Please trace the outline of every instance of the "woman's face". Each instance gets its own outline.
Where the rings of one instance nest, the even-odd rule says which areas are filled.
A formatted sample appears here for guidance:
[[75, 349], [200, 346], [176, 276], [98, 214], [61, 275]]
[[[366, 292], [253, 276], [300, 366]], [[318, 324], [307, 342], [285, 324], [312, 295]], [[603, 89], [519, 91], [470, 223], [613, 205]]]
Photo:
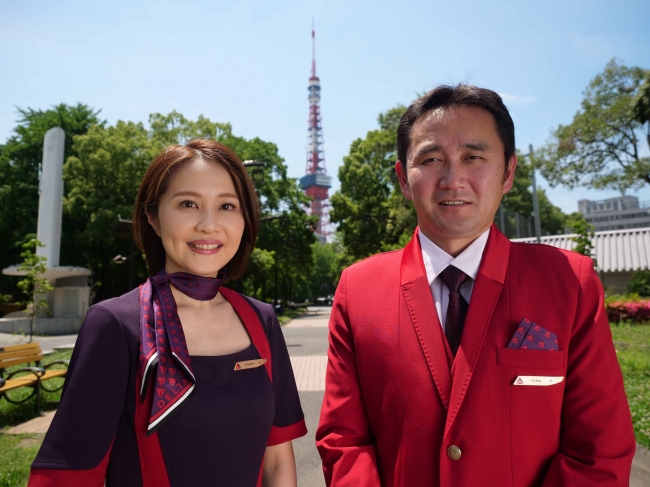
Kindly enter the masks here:
[[172, 176], [167, 189], [158, 202], [157, 216], [148, 216], [149, 222], [160, 237], [166, 253], [165, 269], [167, 273], [184, 272], [206, 277], [214, 277], [233, 257], [238, 250], [245, 226], [240, 203], [233, 181], [226, 169], [216, 162], [196, 159], [179, 168]]

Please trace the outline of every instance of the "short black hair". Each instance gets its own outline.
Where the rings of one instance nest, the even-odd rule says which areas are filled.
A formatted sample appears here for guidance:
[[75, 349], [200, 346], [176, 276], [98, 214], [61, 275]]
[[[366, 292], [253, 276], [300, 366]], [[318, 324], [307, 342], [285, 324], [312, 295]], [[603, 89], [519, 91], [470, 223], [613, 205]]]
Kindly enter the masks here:
[[442, 85], [435, 88], [413, 102], [402, 116], [397, 131], [397, 145], [398, 157], [405, 170], [407, 155], [410, 144], [410, 137], [413, 126], [417, 120], [432, 110], [457, 106], [476, 106], [489, 112], [493, 116], [498, 135], [504, 147], [505, 165], [507, 170], [510, 158], [515, 154], [515, 133], [513, 121], [501, 97], [495, 91], [466, 84], [459, 84], [455, 86]]

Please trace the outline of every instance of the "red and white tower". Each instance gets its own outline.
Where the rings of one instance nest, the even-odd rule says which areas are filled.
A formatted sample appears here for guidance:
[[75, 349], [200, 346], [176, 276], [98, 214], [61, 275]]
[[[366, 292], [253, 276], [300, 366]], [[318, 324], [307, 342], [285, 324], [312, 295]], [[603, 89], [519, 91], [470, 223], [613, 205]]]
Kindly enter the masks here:
[[331, 178], [326, 172], [323, 148], [323, 139], [320, 110], [320, 81], [316, 74], [315, 47], [315, 32], [312, 27], [312, 68], [308, 86], [309, 113], [308, 126], [308, 145], [306, 169], [306, 174], [300, 180], [301, 186], [307, 196], [312, 198], [310, 213], [319, 217], [315, 233], [321, 242], [325, 242], [330, 233], [329, 216], [328, 190], [331, 186]]

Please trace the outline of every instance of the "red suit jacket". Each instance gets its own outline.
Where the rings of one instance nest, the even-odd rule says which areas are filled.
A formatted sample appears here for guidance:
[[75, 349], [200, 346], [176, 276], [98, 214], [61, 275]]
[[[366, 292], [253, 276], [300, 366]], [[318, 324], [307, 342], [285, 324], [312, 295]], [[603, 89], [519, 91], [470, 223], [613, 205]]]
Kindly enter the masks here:
[[[603, 303], [603, 290], [590, 258], [544, 245], [512, 243], [493, 225], [473, 289], [460, 347], [454, 360], [450, 353], [434, 306], [417, 236], [402, 250], [376, 255], [346, 269], [340, 278], [330, 322], [330, 342], [325, 395], [317, 437], [327, 485], [342, 487], [493, 486], [497, 487], [628, 486], [635, 443], [630, 413]], [[557, 335], [560, 351], [537, 351], [506, 348], [522, 318], [529, 319]], [[565, 376], [564, 382], [550, 386], [514, 386], [513, 381], [519, 376]], [[447, 451], [453, 444], [461, 450], [461, 457], [455, 461]]]

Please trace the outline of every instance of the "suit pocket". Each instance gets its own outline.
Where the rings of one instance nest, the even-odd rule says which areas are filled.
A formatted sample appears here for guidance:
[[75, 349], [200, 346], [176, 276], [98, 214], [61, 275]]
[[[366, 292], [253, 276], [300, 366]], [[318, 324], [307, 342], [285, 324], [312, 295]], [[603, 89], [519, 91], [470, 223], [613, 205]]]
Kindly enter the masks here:
[[566, 360], [566, 354], [564, 350], [556, 351], [548, 351], [526, 350], [506, 348], [497, 348], [497, 364], [501, 366], [517, 368], [534, 369], [561, 369], [565, 368]]

